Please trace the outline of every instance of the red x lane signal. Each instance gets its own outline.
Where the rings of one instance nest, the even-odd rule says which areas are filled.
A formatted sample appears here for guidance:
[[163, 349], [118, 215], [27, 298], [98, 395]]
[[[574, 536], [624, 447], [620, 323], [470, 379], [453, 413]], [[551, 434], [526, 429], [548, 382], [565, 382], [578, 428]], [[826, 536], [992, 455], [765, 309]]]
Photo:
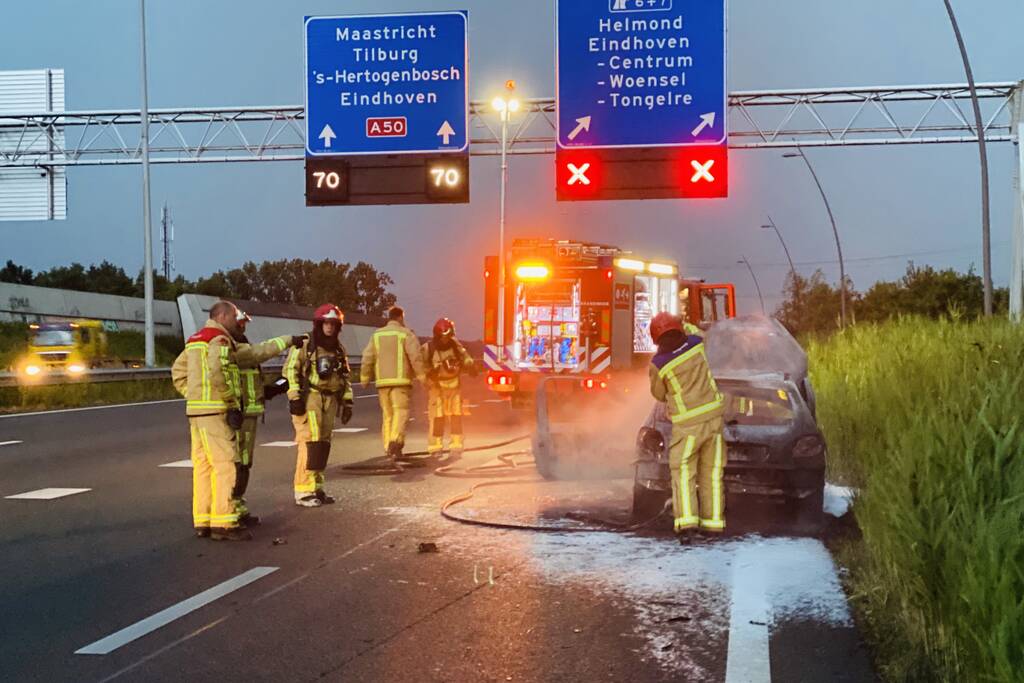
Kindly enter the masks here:
[[681, 148], [558, 149], [556, 153], [556, 196], [561, 201], [673, 198], [719, 198], [728, 196], [728, 150], [724, 145]]

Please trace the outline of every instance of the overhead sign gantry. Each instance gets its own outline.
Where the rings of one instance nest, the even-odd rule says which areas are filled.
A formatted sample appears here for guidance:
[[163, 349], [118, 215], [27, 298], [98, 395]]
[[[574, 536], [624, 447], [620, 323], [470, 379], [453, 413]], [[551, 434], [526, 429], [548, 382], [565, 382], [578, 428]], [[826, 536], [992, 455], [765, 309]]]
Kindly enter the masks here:
[[432, 13], [307, 17], [305, 21], [306, 205], [360, 204], [397, 204], [469, 201], [468, 148], [468, 17], [466, 12], [436, 12]]
[[723, 197], [727, 195], [726, 0], [558, 0], [556, 9], [557, 115], [556, 183], [559, 200], [694, 197]]

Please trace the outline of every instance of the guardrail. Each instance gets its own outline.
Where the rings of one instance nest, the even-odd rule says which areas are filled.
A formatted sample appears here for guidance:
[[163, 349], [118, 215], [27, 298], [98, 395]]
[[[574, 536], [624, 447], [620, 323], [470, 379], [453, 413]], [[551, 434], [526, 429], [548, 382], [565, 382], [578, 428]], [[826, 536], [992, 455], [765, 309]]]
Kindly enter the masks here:
[[[45, 373], [20, 382], [17, 373], [5, 372], [0, 373], [0, 387], [68, 385], [84, 383], [95, 383], [170, 379], [170, 368], [149, 368], [119, 369], [91, 369], [77, 375], [70, 375], [63, 373]], [[284, 364], [265, 364], [262, 369], [269, 374], [280, 373]], [[361, 357], [349, 357], [350, 367], [355, 371], [359, 370]]]

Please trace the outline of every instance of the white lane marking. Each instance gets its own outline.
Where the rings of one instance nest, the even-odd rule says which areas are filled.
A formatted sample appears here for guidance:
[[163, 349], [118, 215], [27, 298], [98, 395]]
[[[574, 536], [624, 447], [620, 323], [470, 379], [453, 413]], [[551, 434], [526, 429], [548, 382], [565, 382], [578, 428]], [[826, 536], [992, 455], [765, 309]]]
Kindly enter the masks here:
[[23, 441], [17, 440], [10, 440], [12, 441], [8, 441], [0, 442], [0, 447], [14, 445], [23, 443]]
[[766, 592], [766, 574], [768, 570], [755, 548], [742, 548], [735, 555], [733, 561], [730, 620], [725, 683], [770, 683], [771, 677], [768, 624], [770, 609]]
[[378, 396], [377, 392], [372, 394], [359, 395], [355, 396], [355, 399], [357, 399], [374, 398]]
[[507, 401], [504, 399], [487, 399], [482, 402], [485, 403], [504, 403]]
[[0, 414], [0, 419], [27, 417], [59, 414], [118, 408], [155, 405], [171, 403], [179, 403], [184, 402], [184, 399], [171, 399], [167, 400], [152, 401], [135, 403], [106, 405], [44, 411], [22, 413]]
[[159, 467], [164, 468], [192, 468], [192, 461], [189, 459], [184, 459], [159, 465]]
[[332, 430], [336, 433], [358, 433], [368, 431], [368, 428], [362, 427], [346, 427], [342, 428], [339, 428]]
[[105, 655], [166, 625], [210, 603], [278, 570], [278, 567], [256, 567], [240, 575], [219, 584], [95, 642], [79, 649], [73, 654], [88, 655]]
[[28, 500], [51, 500], [73, 495], [90, 491], [90, 488], [45, 488], [37, 490], [14, 495], [6, 496], [5, 499]]
[[261, 447], [291, 447], [297, 445], [295, 441], [275, 441], [262, 444], [261, 443]]

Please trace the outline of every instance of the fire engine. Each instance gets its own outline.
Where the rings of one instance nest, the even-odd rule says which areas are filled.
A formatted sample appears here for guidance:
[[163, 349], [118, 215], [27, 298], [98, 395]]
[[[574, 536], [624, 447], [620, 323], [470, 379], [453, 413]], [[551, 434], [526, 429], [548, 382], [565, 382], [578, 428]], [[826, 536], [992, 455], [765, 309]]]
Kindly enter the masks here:
[[[529, 400], [544, 376], [552, 374], [579, 376], [574, 388], [606, 390], [616, 372], [645, 369], [656, 349], [648, 331], [651, 318], [662, 310], [681, 315], [694, 324], [735, 316], [735, 294], [732, 284], [707, 284], [698, 280], [680, 280], [677, 264], [667, 260], [645, 258], [614, 246], [565, 240], [518, 239], [513, 242], [505, 266], [504, 309], [499, 304], [500, 265], [497, 256], [485, 257], [484, 360], [488, 370], [487, 383], [490, 389], [517, 402]], [[564, 388], [574, 383], [557, 382]]]

